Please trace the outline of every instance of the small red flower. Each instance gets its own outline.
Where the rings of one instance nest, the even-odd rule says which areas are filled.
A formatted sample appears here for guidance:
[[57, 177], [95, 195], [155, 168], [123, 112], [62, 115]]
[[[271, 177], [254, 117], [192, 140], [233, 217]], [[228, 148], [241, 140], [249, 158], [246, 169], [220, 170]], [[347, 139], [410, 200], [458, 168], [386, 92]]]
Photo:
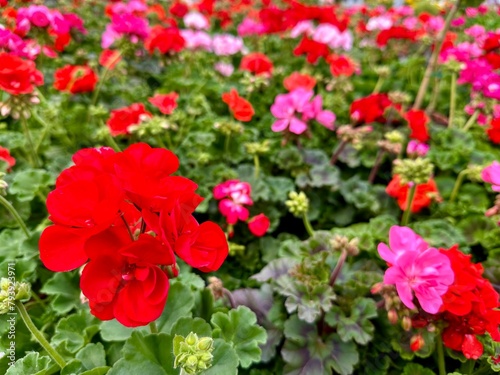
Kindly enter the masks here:
[[74, 94], [93, 91], [98, 80], [96, 73], [88, 66], [79, 66], [67, 65], [64, 67], [56, 70], [54, 76], [55, 81], [54, 84], [54, 88], [60, 91], [67, 92]]
[[351, 103], [350, 110], [351, 118], [358, 124], [368, 124], [374, 122], [385, 123], [384, 113], [386, 109], [392, 105], [392, 103], [387, 94], [383, 93], [378, 93], [376, 94], [372, 94], [356, 100]]
[[418, 32], [414, 30], [410, 30], [403, 26], [393, 26], [390, 28], [382, 31], [377, 35], [376, 39], [376, 43], [380, 46], [386, 46], [389, 40], [394, 39], [405, 39], [411, 41], [416, 41], [418, 36]]
[[500, 118], [495, 118], [491, 120], [490, 125], [486, 132], [491, 141], [496, 144], [500, 144]]
[[329, 48], [326, 44], [320, 43], [308, 38], [307, 36], [304, 36], [299, 45], [295, 48], [293, 52], [295, 56], [299, 56], [305, 54], [306, 54], [306, 59], [309, 63], [314, 64], [317, 62], [320, 57], [326, 58], [330, 54]]
[[425, 112], [426, 111], [410, 109], [406, 114], [405, 117], [411, 130], [410, 138], [417, 140], [423, 143], [427, 142], [430, 139], [427, 126], [429, 122], [429, 119]]
[[262, 213], [260, 214], [255, 216], [248, 221], [248, 227], [251, 233], [257, 237], [259, 237], [264, 236], [267, 232], [270, 226], [270, 222], [269, 218]]
[[298, 72], [294, 72], [283, 80], [283, 85], [288, 91], [292, 91], [298, 88], [303, 88], [307, 90], [311, 90], [315, 87], [316, 83], [316, 79], [308, 74], [302, 74]]
[[343, 55], [330, 54], [326, 59], [326, 61], [330, 66], [330, 70], [331, 74], [335, 77], [342, 76], [350, 77], [351, 76], [358, 71], [359, 67], [349, 56]]
[[418, 351], [423, 348], [423, 347], [425, 344], [425, 342], [421, 334], [417, 334], [413, 336], [412, 336], [410, 340], [410, 349], [414, 352]]
[[271, 76], [273, 69], [273, 63], [265, 54], [256, 52], [257, 53], [251, 53], [243, 57], [240, 64], [240, 69], [248, 71], [256, 75], [264, 75]]
[[231, 89], [231, 91], [222, 94], [222, 98], [223, 102], [227, 104], [235, 119], [245, 122], [251, 121], [252, 118], [255, 112], [250, 102], [243, 98], [239, 96], [238, 92], [234, 89]]
[[160, 26], [154, 26], [151, 30], [149, 35], [145, 42], [145, 48], [152, 54], [157, 48], [162, 54], [166, 54], [172, 52], [180, 52], [184, 48], [185, 44], [185, 40], [181, 35], [178, 28], [172, 27], [164, 28]]
[[177, 100], [179, 96], [176, 92], [172, 92], [167, 94], [157, 94], [152, 97], [148, 99], [149, 102], [159, 109], [161, 113], [169, 115], [177, 108]]
[[104, 67], [111, 70], [114, 69], [121, 59], [121, 55], [119, 51], [106, 49], [101, 52], [99, 59], [99, 64]]
[[[437, 185], [433, 179], [429, 179], [427, 183], [417, 185], [411, 209], [411, 213], [416, 213], [429, 206], [438, 193]], [[386, 193], [390, 196], [396, 198], [399, 206], [403, 211], [406, 210], [407, 204], [407, 196], [408, 198], [410, 188], [408, 184], [402, 184], [399, 175], [394, 175], [393, 178], [386, 188]]]
[[106, 124], [110, 130], [111, 135], [114, 136], [125, 134], [130, 134], [129, 127], [135, 125], [139, 124], [143, 119], [152, 117], [152, 114], [146, 110], [143, 104], [139, 103], [134, 103], [127, 107], [124, 107], [117, 109], [111, 111], [111, 115]]
[[0, 52], [0, 89], [12, 95], [28, 94], [34, 91], [34, 86], [42, 85], [44, 81], [42, 73], [36, 69], [34, 61], [24, 60], [17, 56], [8, 53]]
[[10, 155], [10, 151], [9, 150], [5, 148], [0, 146], [0, 161], [2, 161], [6, 163], [8, 168], [7, 169], [7, 170], [11, 170], [11, 169], [16, 163], [16, 162], [15, 158]]

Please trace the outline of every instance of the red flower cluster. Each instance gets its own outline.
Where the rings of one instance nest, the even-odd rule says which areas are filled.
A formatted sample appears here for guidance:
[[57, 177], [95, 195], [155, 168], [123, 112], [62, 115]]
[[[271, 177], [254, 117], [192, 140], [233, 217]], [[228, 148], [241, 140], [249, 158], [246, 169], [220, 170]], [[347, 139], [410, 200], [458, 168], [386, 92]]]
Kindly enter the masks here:
[[223, 102], [227, 104], [231, 112], [235, 118], [240, 121], [247, 122], [251, 120], [255, 112], [250, 102], [245, 99], [240, 97], [236, 89], [231, 89], [231, 91], [222, 94], [222, 98]]
[[193, 181], [179, 176], [171, 176], [180, 166], [177, 157], [169, 151], [138, 142], [119, 154], [108, 148], [84, 149], [72, 156], [75, 165], [63, 171], [56, 181], [56, 189], [47, 196], [47, 209], [54, 224], [46, 228], [41, 235], [39, 246], [41, 259], [45, 266], [54, 271], [68, 271], [85, 265], [81, 279], [81, 288], [89, 303], [92, 314], [103, 320], [116, 319], [126, 326], [142, 326], [158, 318], [162, 312], [167, 298], [169, 283], [167, 274], [175, 275], [177, 271], [175, 254], [191, 266], [206, 272], [217, 270], [228, 255], [228, 245], [223, 231], [215, 223], [207, 222], [200, 225], [192, 215], [202, 198], [195, 193], [197, 186]]
[[[431, 204], [432, 200], [436, 198], [439, 194], [436, 183], [432, 178], [426, 183], [417, 185], [411, 208], [411, 213], [417, 213]], [[404, 211], [407, 207], [407, 200], [410, 188], [408, 184], [402, 184], [399, 175], [395, 175], [386, 188], [386, 193], [390, 196], [397, 199], [399, 207]]]
[[426, 142], [430, 139], [427, 127], [429, 120], [428, 116], [426, 115], [425, 111], [420, 110], [416, 110], [410, 109], [405, 115], [405, 117], [411, 130], [410, 138], [417, 140], [421, 142]]
[[306, 59], [309, 63], [314, 64], [318, 61], [318, 59], [322, 57], [326, 59], [330, 52], [329, 48], [326, 44], [315, 41], [311, 39], [306, 36], [304, 36], [297, 47], [294, 49], [293, 53], [296, 57], [304, 54], [306, 55]]
[[124, 107], [117, 109], [111, 111], [111, 115], [106, 124], [108, 127], [112, 136], [114, 136], [126, 134], [130, 134], [129, 127], [138, 124], [144, 119], [152, 117], [152, 114], [146, 110], [143, 104], [139, 103], [134, 103], [127, 107]]
[[393, 104], [386, 93], [378, 93], [376, 94], [372, 94], [356, 100], [351, 103], [350, 110], [350, 117], [358, 124], [377, 122], [385, 123], [384, 111]]
[[157, 94], [152, 97], [148, 99], [149, 102], [159, 109], [162, 114], [170, 115], [177, 107], [177, 100], [179, 96], [176, 92], [172, 92], [167, 94]]
[[[15, 158], [11, 156], [10, 152], [8, 149], [1, 146], [0, 147], [0, 161], [5, 162], [7, 165], [7, 170], [10, 170], [16, 163], [16, 162]], [[0, 164], [1, 166], [1, 162]]]
[[111, 70], [115, 68], [115, 67], [121, 60], [121, 55], [119, 51], [106, 49], [102, 51], [99, 57], [99, 64], [104, 67]]
[[493, 68], [496, 69], [500, 68], [500, 33], [492, 34], [487, 37], [484, 42], [482, 48], [484, 51], [484, 57]]
[[35, 86], [43, 85], [44, 81], [42, 73], [36, 69], [36, 65], [33, 61], [25, 60], [17, 56], [8, 53], [0, 52], [0, 89], [12, 95], [29, 94], [33, 92]]
[[486, 132], [491, 141], [497, 144], [500, 144], [500, 118], [495, 118], [491, 120], [490, 125]]
[[96, 73], [88, 66], [79, 66], [67, 65], [64, 67], [56, 70], [54, 76], [54, 88], [60, 91], [69, 92], [73, 94], [88, 92], [93, 91], [98, 80]]
[[415, 30], [410, 30], [403, 26], [393, 26], [390, 28], [382, 31], [377, 35], [376, 42], [378, 46], [386, 46], [389, 40], [394, 39], [400, 39], [398, 40], [405, 39], [411, 41], [416, 41], [419, 34], [419, 32]]
[[330, 65], [330, 71], [333, 77], [344, 76], [349, 77], [358, 72], [359, 68], [358, 64], [354, 61], [347, 55], [341, 55], [331, 54], [326, 58], [326, 62]]
[[273, 63], [266, 55], [262, 53], [257, 52], [255, 53], [251, 53], [243, 57], [240, 64], [240, 69], [248, 71], [256, 75], [262, 75], [271, 76], [273, 69]]
[[162, 54], [166, 54], [172, 52], [180, 52], [184, 48], [185, 44], [185, 40], [181, 35], [178, 28], [174, 27], [170, 27], [166, 28], [160, 26], [156, 26], [151, 29], [149, 36], [145, 42], [145, 48], [152, 54], [157, 48]]
[[291, 92], [298, 88], [303, 88], [307, 90], [311, 90], [315, 87], [316, 83], [316, 79], [308, 74], [302, 74], [298, 72], [294, 72], [283, 80], [283, 84], [286, 89]]
[[494, 289], [489, 281], [482, 276], [484, 270], [482, 265], [471, 263], [471, 255], [466, 255], [459, 251], [457, 245], [448, 250], [440, 249], [440, 252], [448, 256], [455, 275], [455, 280], [443, 297], [443, 304], [440, 310], [443, 314], [442, 319], [448, 323], [442, 334], [444, 345], [454, 350], [460, 351], [469, 359], [478, 359], [483, 353], [483, 346], [475, 335], [482, 335], [488, 332], [494, 341], [500, 342], [500, 333], [499, 328], [500, 322], [499, 295]]

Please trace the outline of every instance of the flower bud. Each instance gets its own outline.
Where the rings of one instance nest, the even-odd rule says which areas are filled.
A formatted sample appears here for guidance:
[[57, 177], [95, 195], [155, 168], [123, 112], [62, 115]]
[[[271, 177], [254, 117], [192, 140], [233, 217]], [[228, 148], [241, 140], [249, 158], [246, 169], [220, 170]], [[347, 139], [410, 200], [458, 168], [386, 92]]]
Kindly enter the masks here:
[[181, 367], [186, 374], [195, 375], [211, 367], [213, 358], [212, 352], [214, 348], [214, 340], [210, 337], [203, 337], [199, 338], [196, 333], [191, 332], [185, 337], [178, 335], [175, 336], [173, 342], [175, 359], [174, 364], [174, 368]]
[[8, 278], [0, 278], [0, 315], [5, 314], [14, 309], [14, 305], [15, 301], [28, 301], [31, 297], [31, 287], [29, 283], [23, 282], [18, 282], [11, 280]]
[[387, 314], [388, 319], [390, 323], [394, 325], [397, 324], [398, 320], [398, 315], [396, 310], [394, 309], [390, 309]]
[[410, 340], [410, 349], [414, 352], [415, 352], [421, 349], [425, 344], [425, 342], [421, 334], [417, 334], [413, 336], [412, 336]]
[[289, 193], [289, 200], [286, 201], [285, 204], [293, 215], [297, 217], [301, 217], [306, 214], [309, 208], [309, 201], [306, 195], [302, 192], [298, 193], [294, 191]]
[[408, 316], [404, 316], [402, 319], [401, 324], [402, 328], [407, 332], [411, 330], [412, 326], [412, 322], [410, 317]]
[[434, 166], [429, 159], [419, 158], [413, 159], [398, 159], [394, 161], [393, 173], [399, 175], [401, 179], [401, 184], [407, 184], [411, 182], [417, 184], [423, 184], [429, 181], [432, 176], [434, 170]]

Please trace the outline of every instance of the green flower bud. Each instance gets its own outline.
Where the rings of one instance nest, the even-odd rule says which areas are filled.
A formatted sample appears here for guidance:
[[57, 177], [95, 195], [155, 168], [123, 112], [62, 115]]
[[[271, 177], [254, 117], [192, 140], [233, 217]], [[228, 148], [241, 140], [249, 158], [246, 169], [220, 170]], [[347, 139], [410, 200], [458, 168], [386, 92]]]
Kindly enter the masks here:
[[4, 172], [0, 172], [0, 195], [5, 195], [8, 187], [8, 183], [3, 180], [5, 173]]
[[411, 97], [408, 93], [400, 91], [391, 91], [393, 92], [389, 92], [388, 96], [391, 101], [396, 104], [401, 104], [408, 103], [411, 101]]
[[201, 337], [200, 339], [196, 333], [191, 332], [185, 337], [178, 335], [175, 336], [173, 342], [175, 359], [174, 364], [174, 368], [181, 367], [181, 374], [195, 375], [211, 367], [213, 358], [212, 352], [214, 348], [212, 337]]
[[476, 165], [471, 165], [467, 167], [466, 172], [468, 178], [473, 182], [479, 182], [483, 181], [481, 175], [481, 173], [484, 168], [484, 166]]
[[231, 242], [228, 242], [229, 246], [229, 253], [232, 257], [233, 256], [240, 254], [240, 255], [244, 253], [245, 249], [245, 247], [246, 246]]
[[387, 66], [378, 66], [374, 68], [375, 73], [379, 76], [383, 78], [385, 78], [389, 76], [390, 72], [390, 68]]
[[240, 134], [243, 133], [244, 129], [243, 125], [237, 122], [231, 121], [223, 122], [218, 122], [214, 124], [214, 128], [221, 132], [224, 135]]
[[396, 130], [395, 130], [388, 132], [384, 135], [385, 139], [392, 143], [401, 143], [404, 141], [404, 137], [402, 133]]
[[434, 170], [434, 166], [429, 159], [419, 158], [414, 159], [398, 159], [394, 161], [393, 173], [399, 175], [401, 179], [401, 184], [406, 184], [410, 182], [417, 184], [422, 184], [427, 182], [432, 176]]
[[249, 155], [260, 155], [269, 152], [270, 148], [270, 144], [269, 140], [266, 140], [262, 142], [255, 142], [245, 143], [244, 145]]
[[31, 297], [31, 287], [29, 283], [23, 282], [16, 282], [11, 279], [7, 278], [0, 278], [0, 315], [5, 314], [14, 310], [14, 305], [15, 301], [21, 301], [21, 302], [29, 300]]
[[306, 195], [302, 192], [298, 193], [294, 191], [289, 193], [289, 200], [286, 201], [285, 204], [293, 215], [297, 217], [302, 217], [308, 211], [309, 207], [309, 201]]

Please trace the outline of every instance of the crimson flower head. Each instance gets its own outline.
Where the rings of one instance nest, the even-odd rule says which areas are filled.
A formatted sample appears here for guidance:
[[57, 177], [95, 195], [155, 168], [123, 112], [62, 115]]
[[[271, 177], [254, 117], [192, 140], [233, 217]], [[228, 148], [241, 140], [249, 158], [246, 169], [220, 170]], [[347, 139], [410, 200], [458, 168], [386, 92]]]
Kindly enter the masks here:
[[257, 53], [251, 53], [243, 57], [240, 64], [240, 69], [248, 71], [256, 75], [262, 75], [271, 76], [273, 69], [273, 63], [265, 54], [256, 52]]
[[255, 112], [250, 102], [240, 96], [236, 89], [231, 89], [231, 91], [222, 94], [222, 98], [223, 102], [227, 104], [229, 108], [235, 119], [244, 122], [252, 121], [251, 120]]
[[382, 47], [386, 46], [389, 40], [394, 39], [416, 41], [417, 37], [419, 36], [419, 32], [415, 30], [411, 30], [403, 26], [393, 26], [388, 29], [380, 31], [376, 38], [376, 44]]
[[36, 69], [36, 66], [34, 62], [29, 60], [25, 60], [15, 55], [3, 52], [0, 52], [0, 89], [12, 95], [29, 94], [33, 92], [35, 86], [43, 85], [44, 81], [42, 73]]
[[146, 110], [142, 103], [134, 103], [129, 106], [116, 109], [111, 111], [110, 117], [106, 123], [109, 129], [112, 136], [131, 134], [129, 129], [131, 126], [140, 124], [144, 119], [151, 118], [152, 114]]
[[294, 72], [283, 80], [283, 84], [285, 88], [289, 91], [293, 91], [299, 88], [302, 88], [306, 90], [311, 90], [315, 87], [316, 83], [316, 79], [308, 74], [302, 74], [298, 72]]
[[64, 67], [56, 70], [54, 76], [54, 88], [60, 91], [69, 92], [73, 94], [88, 92], [93, 91], [98, 80], [96, 73], [88, 66], [79, 66], [67, 65]]
[[314, 41], [306, 36], [304, 36], [299, 45], [295, 48], [293, 52], [295, 56], [299, 56], [304, 54], [306, 55], [306, 59], [309, 63], [314, 64], [322, 57], [326, 59], [330, 52], [329, 48], [326, 44]]
[[[431, 178], [429, 181], [423, 184], [418, 184], [416, 188], [414, 197], [411, 208], [411, 213], [417, 213], [429, 206], [434, 198], [439, 194], [435, 181]], [[397, 199], [398, 204], [401, 210], [406, 210], [408, 197], [410, 188], [409, 184], [402, 184], [401, 179], [399, 175], [395, 175], [386, 188], [386, 193], [390, 196]]]
[[179, 96], [176, 92], [172, 92], [167, 94], [157, 94], [152, 97], [148, 99], [149, 102], [159, 109], [162, 114], [170, 115], [177, 107], [177, 100]]
[[0, 161], [2, 161], [6, 163], [7, 165], [7, 170], [10, 170], [16, 163], [16, 162], [15, 158], [11, 156], [10, 152], [8, 149], [1, 146], [0, 147]]
[[122, 152], [115, 152], [109, 148], [87, 149], [81, 150], [72, 157], [75, 165], [63, 171], [56, 181], [56, 187], [47, 197], [47, 208], [52, 225], [43, 230], [39, 244], [41, 260], [46, 267], [54, 271], [68, 271], [84, 266], [81, 281], [82, 292], [89, 300], [91, 312], [100, 319], [106, 320], [115, 318], [124, 325], [131, 327], [144, 325], [158, 318], [164, 309], [169, 287], [168, 275], [175, 274], [177, 257], [193, 267], [205, 272], [215, 271], [221, 266], [228, 254], [228, 245], [222, 228], [211, 222], [198, 223], [192, 214], [203, 199], [195, 192], [197, 185], [187, 178], [172, 175], [179, 168], [179, 161], [173, 153], [165, 149], [151, 147], [143, 142], [132, 145]]
[[341, 55], [331, 54], [326, 58], [326, 62], [330, 65], [330, 71], [333, 77], [343, 76], [350, 77], [355, 73], [359, 73], [359, 68], [357, 63], [348, 56], [346, 55]]
[[181, 35], [179, 29], [176, 27], [171, 27], [165, 28], [160, 26], [156, 26], [151, 29], [151, 31], [149, 35], [145, 42], [145, 48], [152, 54], [156, 50], [160, 51], [161, 54], [166, 54], [172, 52], [180, 52], [185, 46], [185, 39]]
[[489, 138], [492, 142], [496, 144], [500, 144], [500, 116], [499, 118], [495, 118], [491, 120], [490, 125], [486, 132]]
[[101, 53], [99, 57], [99, 64], [104, 67], [111, 70], [114, 69], [121, 59], [121, 55], [120, 52], [115, 50], [106, 49], [101, 52]]
[[248, 227], [251, 233], [257, 237], [259, 237], [264, 236], [267, 232], [270, 226], [270, 221], [268, 217], [262, 213], [251, 218], [248, 222]]
[[358, 124], [377, 122], [385, 122], [384, 114], [385, 110], [393, 104], [386, 93], [376, 93], [356, 100], [351, 103], [350, 112], [351, 118]]
[[427, 126], [429, 122], [429, 119], [424, 110], [418, 110], [410, 109], [405, 115], [405, 117], [411, 130], [410, 138], [417, 140], [423, 143], [427, 142], [430, 139]]

